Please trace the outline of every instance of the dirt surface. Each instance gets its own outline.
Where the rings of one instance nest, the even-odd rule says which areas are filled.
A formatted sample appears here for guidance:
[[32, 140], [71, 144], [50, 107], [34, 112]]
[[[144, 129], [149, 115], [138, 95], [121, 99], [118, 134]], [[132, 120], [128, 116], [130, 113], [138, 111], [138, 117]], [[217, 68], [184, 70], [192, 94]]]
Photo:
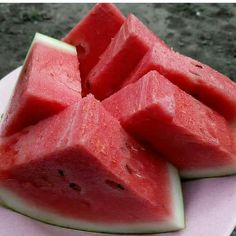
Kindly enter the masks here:
[[[192, 57], [205, 63], [225, 74], [236, 81], [236, 4], [117, 4], [126, 16], [131, 12], [136, 15], [175, 50]], [[92, 4], [0, 4], [0, 78], [22, 64], [35, 32], [40, 32], [59, 39], [63, 37], [86, 13], [91, 8]], [[231, 235], [236, 236], [236, 231]]]
[[[232, 79], [236, 81], [236, 4], [117, 4], [126, 15], [132, 12], [139, 17], [155, 32], [165, 41], [176, 50], [184, 54], [188, 55], [209, 65], [230, 77]], [[34, 34], [36, 31], [58, 38], [63, 37], [86, 13], [91, 8], [92, 4], [81, 4], [0, 4], [0, 78], [18, 66], [22, 64], [27, 51]]]

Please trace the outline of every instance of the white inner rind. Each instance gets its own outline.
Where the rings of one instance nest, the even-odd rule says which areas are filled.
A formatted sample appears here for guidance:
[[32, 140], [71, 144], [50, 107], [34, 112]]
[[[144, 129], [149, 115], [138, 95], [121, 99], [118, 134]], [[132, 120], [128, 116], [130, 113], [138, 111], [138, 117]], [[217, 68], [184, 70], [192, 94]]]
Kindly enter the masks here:
[[177, 169], [171, 165], [169, 165], [169, 172], [171, 188], [172, 192], [171, 192], [173, 208], [173, 215], [172, 222], [169, 223], [172, 224], [174, 228], [181, 229], [183, 229], [185, 226], [184, 207], [182, 191], [181, 183]]
[[76, 48], [73, 46], [64, 42], [50, 37], [39, 33], [36, 33], [32, 43], [32, 46], [35, 43], [42, 43], [54, 48], [59, 49], [72, 54], [75, 55], [77, 55]]
[[172, 201], [173, 217], [167, 221], [163, 222], [155, 222], [142, 223], [144, 222], [136, 223], [114, 223], [96, 222], [92, 222], [79, 219], [72, 218], [65, 216], [52, 212], [48, 209], [40, 208], [25, 200], [10, 190], [5, 187], [0, 186], [0, 199], [4, 205], [32, 218], [37, 219], [43, 222], [68, 228], [79, 229], [89, 231], [112, 233], [151, 233], [171, 231], [175, 231], [184, 228], [183, 204], [181, 188], [178, 174], [176, 170], [172, 167], [170, 167], [169, 172], [171, 180], [171, 193], [173, 197]]
[[192, 170], [190, 170], [180, 171], [180, 175], [182, 178], [189, 179], [199, 178], [210, 177], [215, 177], [231, 175], [236, 174], [236, 163], [235, 163], [228, 166], [224, 166], [209, 168], [200, 168]]

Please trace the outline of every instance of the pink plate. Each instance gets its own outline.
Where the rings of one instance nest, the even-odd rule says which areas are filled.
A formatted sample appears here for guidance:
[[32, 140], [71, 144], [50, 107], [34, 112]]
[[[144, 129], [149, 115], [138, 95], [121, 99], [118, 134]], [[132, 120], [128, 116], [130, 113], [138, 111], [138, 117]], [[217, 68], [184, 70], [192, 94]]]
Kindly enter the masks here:
[[[185, 182], [183, 186], [185, 206], [186, 224], [186, 229], [178, 232], [172, 233], [156, 234], [160, 236], [229, 236], [233, 230], [236, 224], [236, 176], [206, 179]], [[98, 234], [73, 230], [58, 227], [45, 224], [34, 220], [0, 206], [0, 236], [71, 236], [80, 236], [101, 235], [103, 234]], [[18, 68], [9, 74], [0, 81], [0, 114], [4, 112], [13, 90], [19, 73], [21, 68]]]

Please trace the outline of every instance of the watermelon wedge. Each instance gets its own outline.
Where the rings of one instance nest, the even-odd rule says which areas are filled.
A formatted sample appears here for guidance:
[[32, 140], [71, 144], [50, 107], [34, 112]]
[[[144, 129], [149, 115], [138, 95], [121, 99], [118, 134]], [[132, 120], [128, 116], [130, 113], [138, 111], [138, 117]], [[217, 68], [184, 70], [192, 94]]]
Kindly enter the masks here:
[[[99, 60], [99, 58], [111, 41], [111, 40], [119, 30], [125, 19], [123, 15], [119, 10], [114, 4], [106, 3], [100, 3], [95, 5], [84, 19], [83, 19], [67, 34], [63, 40], [67, 43], [74, 45], [77, 49], [79, 62], [80, 62], [80, 69], [82, 81], [84, 81], [91, 69], [96, 65]], [[85, 88], [83, 85], [83, 91]]]
[[151, 71], [135, 83], [129, 85], [124, 88], [103, 101], [103, 105], [112, 115], [118, 119], [126, 130], [140, 141], [150, 146], [178, 168], [182, 177], [187, 178], [192, 178], [207, 177], [234, 174], [236, 173], [236, 156], [233, 149], [232, 131], [229, 126], [227, 121], [223, 117], [180, 89], [165, 78], [155, 71]]
[[117, 120], [111, 116], [93, 96], [90, 95], [56, 115], [42, 121], [36, 125], [26, 128], [20, 133], [1, 139], [0, 150], [0, 198], [5, 205], [28, 216], [53, 224], [73, 228], [94, 231], [125, 233], [145, 233], [176, 230], [184, 227], [182, 195], [178, 174], [174, 167], [158, 157], [150, 153], [140, 146], [129, 136], [124, 131]]
[[131, 14], [126, 20], [115, 37], [102, 55], [100, 60], [96, 66], [92, 69], [86, 79], [86, 86], [89, 91], [94, 94], [96, 98], [101, 100], [109, 96], [115, 92], [120, 89], [122, 83], [130, 74], [135, 68], [140, 61], [146, 53], [153, 45], [155, 42], [163, 46], [163, 47], [167, 47], [163, 41], [155, 36], [138, 18]]
[[1, 129], [1, 136], [10, 135], [21, 130], [25, 127], [36, 123], [42, 119], [46, 118], [62, 110], [71, 104], [81, 99], [81, 82], [79, 70], [79, 66], [76, 54], [76, 50], [73, 46], [38, 33], [35, 36], [30, 48], [20, 75], [12, 98], [7, 111], [3, 119], [3, 123]]
[[230, 120], [236, 120], [236, 84], [227, 77], [204, 64], [198, 61], [168, 49], [158, 44], [144, 56], [142, 60], [130, 76], [124, 83], [122, 87], [124, 87], [129, 84], [136, 81], [152, 69], [157, 71], [186, 92], [190, 94], [225, 117]]

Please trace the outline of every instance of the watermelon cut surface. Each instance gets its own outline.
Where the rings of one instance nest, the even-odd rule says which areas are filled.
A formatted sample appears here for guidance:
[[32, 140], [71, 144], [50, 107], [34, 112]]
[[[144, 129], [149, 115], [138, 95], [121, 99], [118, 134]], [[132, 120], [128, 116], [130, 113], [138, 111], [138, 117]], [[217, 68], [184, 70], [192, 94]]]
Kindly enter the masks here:
[[[78, 57], [80, 63], [80, 67], [82, 82], [86, 78], [91, 69], [96, 65], [99, 60], [99, 58], [111, 41], [111, 40], [119, 30], [125, 19], [125, 18], [118, 8], [114, 4], [106, 3], [99, 3], [94, 6], [85, 18], [80, 21], [69, 33], [65, 36], [64, 41], [77, 47]], [[83, 85], [83, 91], [85, 88]]]
[[81, 83], [79, 69], [79, 65], [77, 59], [75, 47], [65, 43], [38, 33], [35, 36], [27, 56], [10, 103], [3, 119], [1, 130], [1, 136], [10, 135], [21, 130], [23, 128], [36, 123], [42, 119], [46, 118], [62, 110], [71, 104], [81, 99]]
[[103, 101], [103, 105], [112, 115], [118, 119], [126, 130], [140, 141], [150, 146], [156, 150], [166, 158], [179, 169], [182, 177], [188, 178], [207, 177], [224, 175], [236, 173], [236, 157], [233, 153], [233, 143], [232, 132], [225, 118], [198, 101], [191, 96], [180, 89], [165, 78], [156, 71], [151, 71], [135, 83], [129, 85]]
[[140, 146], [125, 132], [116, 119], [111, 116], [93, 96], [91, 95], [61, 112], [40, 122], [34, 126], [27, 127], [19, 133], [1, 139], [0, 148], [0, 199], [7, 206], [24, 214], [42, 221], [66, 227], [94, 231], [124, 233], [145, 233], [177, 230], [184, 227], [182, 195], [178, 174], [175, 168], [157, 156], [150, 153]]
[[130, 76], [124, 83], [122, 87], [124, 87], [129, 84], [136, 81], [152, 69], [157, 71], [186, 92], [190, 94], [231, 121], [236, 121], [236, 84], [227, 77], [204, 64], [198, 61], [168, 49], [158, 44], [153, 47], [143, 58], [142, 60]]
[[163, 41], [155, 36], [138, 18], [131, 14], [126, 20], [115, 37], [102, 55], [98, 63], [90, 72], [86, 79], [85, 83], [88, 91], [94, 94], [96, 98], [101, 100], [109, 96], [115, 92], [120, 89], [122, 83], [130, 74], [135, 68], [140, 61], [148, 50], [152, 47], [155, 42], [167, 48], [167, 47]]

